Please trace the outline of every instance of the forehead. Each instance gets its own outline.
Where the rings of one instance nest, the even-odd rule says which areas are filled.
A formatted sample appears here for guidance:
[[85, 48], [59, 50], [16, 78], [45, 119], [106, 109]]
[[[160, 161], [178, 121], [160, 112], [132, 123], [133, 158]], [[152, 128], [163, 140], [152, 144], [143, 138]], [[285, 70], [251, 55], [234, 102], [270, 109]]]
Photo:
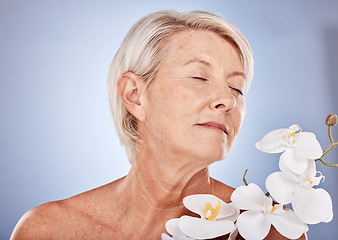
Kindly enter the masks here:
[[205, 30], [186, 30], [173, 34], [169, 39], [166, 45], [166, 56], [163, 61], [167, 63], [173, 63], [181, 65], [185, 65], [190, 62], [200, 62], [215, 68], [227, 70], [243, 71], [243, 67], [240, 56], [236, 47], [230, 40], [223, 38], [211, 31]]

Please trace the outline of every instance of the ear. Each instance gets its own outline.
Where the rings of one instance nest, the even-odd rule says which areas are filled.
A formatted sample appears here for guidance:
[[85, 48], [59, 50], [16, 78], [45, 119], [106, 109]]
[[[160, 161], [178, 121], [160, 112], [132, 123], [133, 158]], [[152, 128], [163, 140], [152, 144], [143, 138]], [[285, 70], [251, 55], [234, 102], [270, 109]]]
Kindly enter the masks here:
[[122, 75], [118, 81], [117, 85], [119, 94], [124, 105], [129, 112], [136, 118], [141, 121], [143, 121], [145, 117], [144, 110], [141, 99], [141, 96], [145, 86], [145, 82], [138, 76], [135, 74], [131, 72], [127, 72], [123, 74]]

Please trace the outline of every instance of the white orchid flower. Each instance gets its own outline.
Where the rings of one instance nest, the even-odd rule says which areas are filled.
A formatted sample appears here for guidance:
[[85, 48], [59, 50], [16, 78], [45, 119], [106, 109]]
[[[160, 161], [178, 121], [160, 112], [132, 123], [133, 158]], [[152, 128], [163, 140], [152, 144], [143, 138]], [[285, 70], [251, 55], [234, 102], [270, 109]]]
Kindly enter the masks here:
[[235, 222], [235, 227], [234, 228], [231, 232], [228, 238], [228, 240], [236, 240], [239, 232], [238, 233], [238, 228], [236, 223]]
[[265, 238], [268, 234], [272, 224], [280, 234], [290, 239], [298, 239], [303, 234], [308, 231], [308, 226], [298, 218], [292, 210], [288, 209], [283, 209], [283, 205], [277, 204], [273, 205], [272, 199], [266, 196], [262, 190], [255, 184], [252, 183], [247, 186], [238, 187], [233, 193], [231, 197], [232, 201], [237, 207], [246, 211], [239, 215], [236, 225], [241, 236], [249, 240], [260, 240]]
[[209, 239], [224, 235], [231, 232], [234, 228], [234, 222], [237, 218], [239, 214], [239, 210], [231, 204], [226, 203], [217, 197], [213, 195], [207, 194], [198, 194], [194, 195], [191, 195], [184, 198], [183, 201], [184, 206], [191, 211], [196, 213], [201, 216], [199, 218], [188, 216], [182, 216], [179, 223], [180, 229], [188, 236], [197, 239]]
[[324, 177], [319, 172], [319, 176], [317, 176], [315, 161], [310, 161], [306, 170], [303, 174], [299, 175], [292, 174], [284, 165], [280, 165], [281, 171], [270, 174], [266, 181], [266, 185], [267, 189], [273, 198], [278, 202], [283, 204], [287, 204], [291, 203], [294, 211], [302, 221], [308, 224], [316, 224], [322, 222], [328, 222], [332, 220], [333, 215], [331, 198], [328, 192], [322, 188], [314, 189], [313, 187], [319, 184]]
[[171, 219], [166, 224], [166, 228], [169, 233], [175, 237], [180, 237], [185, 236], [194, 239], [210, 239], [227, 234], [234, 230], [234, 224], [239, 214], [239, 209], [232, 205], [226, 203], [214, 195], [208, 194], [197, 194], [184, 197], [183, 202], [184, 206], [191, 211], [198, 214], [200, 218], [188, 216], [184, 215], [178, 219]]
[[323, 152], [319, 142], [316, 138], [315, 134], [308, 132], [302, 132], [300, 127], [295, 124], [286, 129], [278, 129], [270, 132], [263, 137], [256, 145], [258, 149], [264, 152], [271, 153], [278, 153], [283, 152], [280, 158], [280, 164], [283, 164], [293, 172], [296, 174], [302, 174], [307, 168], [309, 160], [313, 160], [321, 157]]
[[161, 238], [162, 236], [162, 240], [194, 240], [194, 239], [187, 237], [183, 235], [179, 236], [175, 236], [171, 237], [168, 235], [164, 233], [162, 233]]
[[170, 220], [166, 222], [165, 226], [168, 233], [172, 235], [172, 237], [171, 237], [164, 233], [162, 233], [162, 240], [195, 240], [193, 239], [188, 237], [180, 230], [179, 225], [179, 218], [173, 218], [175, 219], [170, 219]]

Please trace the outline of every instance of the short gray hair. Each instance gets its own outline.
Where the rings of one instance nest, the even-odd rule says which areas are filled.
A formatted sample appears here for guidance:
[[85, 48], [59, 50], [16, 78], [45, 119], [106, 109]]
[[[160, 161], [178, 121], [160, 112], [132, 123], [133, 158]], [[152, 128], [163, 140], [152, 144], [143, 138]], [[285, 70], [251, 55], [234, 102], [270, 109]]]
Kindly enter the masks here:
[[184, 13], [169, 10], [156, 12], [147, 15], [135, 23], [129, 31], [112, 61], [107, 79], [108, 83], [109, 97], [110, 106], [116, 130], [122, 144], [125, 148], [130, 164], [134, 160], [136, 144], [138, 138], [137, 123], [136, 119], [132, 114], [128, 112], [123, 103], [118, 92], [117, 83], [122, 74], [128, 72], [132, 72], [137, 75], [148, 84], [154, 79], [161, 61], [165, 55], [166, 44], [169, 40], [169, 37], [178, 32], [191, 29], [212, 31], [221, 37], [231, 41], [236, 47], [240, 55], [247, 81], [248, 90], [253, 74], [253, 58], [250, 46], [246, 39], [238, 29], [222, 17], [205, 11], [195, 11]]

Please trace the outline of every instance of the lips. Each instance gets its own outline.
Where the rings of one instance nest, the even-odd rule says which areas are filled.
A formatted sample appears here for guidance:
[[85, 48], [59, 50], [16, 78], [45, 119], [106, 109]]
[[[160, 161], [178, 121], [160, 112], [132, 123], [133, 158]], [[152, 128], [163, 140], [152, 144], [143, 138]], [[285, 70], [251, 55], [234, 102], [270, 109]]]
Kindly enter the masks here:
[[209, 121], [211, 122], [200, 123], [202, 124], [197, 124], [195, 125], [200, 126], [208, 128], [212, 128], [217, 129], [223, 131], [226, 135], [227, 133], [227, 127], [223, 124], [216, 122], [215, 122]]

